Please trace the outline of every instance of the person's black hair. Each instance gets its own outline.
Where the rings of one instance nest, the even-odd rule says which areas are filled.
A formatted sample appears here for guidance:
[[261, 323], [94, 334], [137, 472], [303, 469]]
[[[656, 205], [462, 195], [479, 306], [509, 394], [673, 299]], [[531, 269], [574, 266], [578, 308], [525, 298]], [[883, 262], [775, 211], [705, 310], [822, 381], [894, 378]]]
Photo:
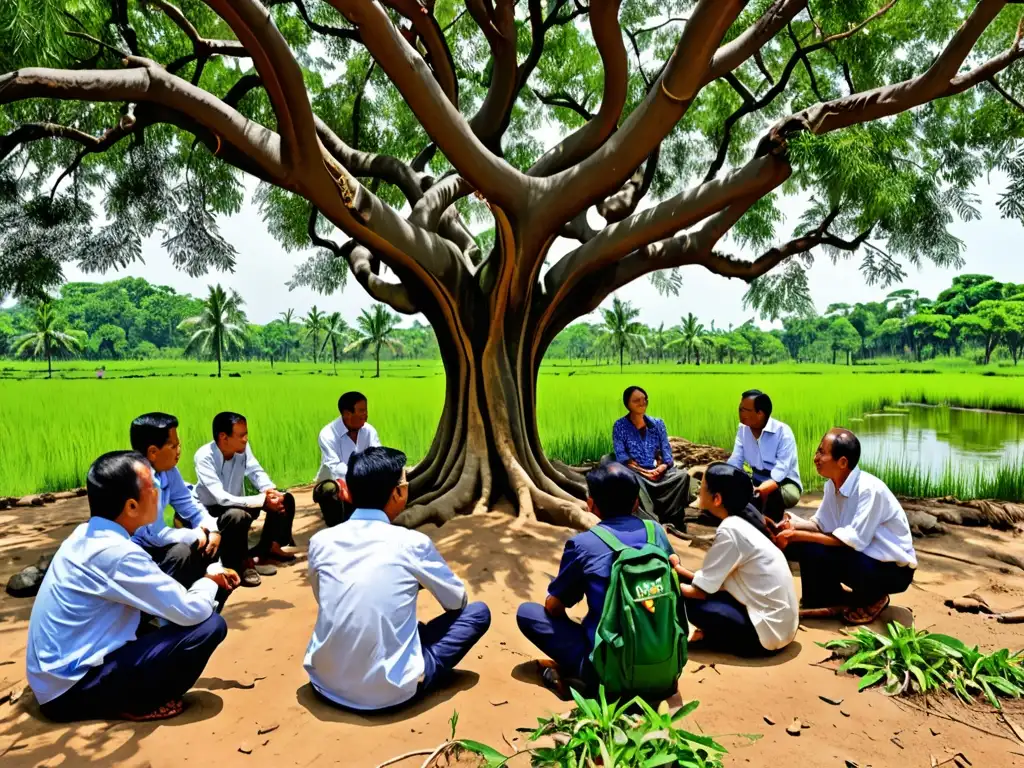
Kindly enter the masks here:
[[397, 449], [382, 447], [372, 447], [360, 452], [354, 453], [350, 459], [345, 480], [352, 498], [353, 507], [380, 510], [385, 506], [401, 479], [407, 459], [406, 455]]
[[141, 488], [137, 467], [141, 465], [148, 467], [148, 460], [140, 453], [131, 449], [104, 453], [92, 463], [87, 475], [86, 485], [89, 508], [91, 516], [114, 520], [120, 515], [126, 502], [131, 499], [139, 500]]
[[338, 401], [338, 408], [340, 414], [345, 411], [354, 412], [355, 407], [359, 402], [367, 400], [366, 396], [357, 391], [351, 391], [343, 394]]
[[234, 424], [247, 422], [246, 418], [241, 414], [234, 412], [221, 412], [216, 415], [212, 422], [212, 432], [215, 443], [221, 433], [225, 434], [229, 437], [233, 435]]
[[642, 387], [636, 386], [630, 386], [623, 392], [623, 404], [628, 411], [629, 405], [629, 400], [634, 392], [639, 391], [643, 394], [645, 398], [648, 398], [648, 394]]
[[752, 389], [744, 392], [741, 397], [741, 400], [754, 399], [754, 407], [757, 412], [764, 413], [766, 419], [771, 417], [773, 409], [773, 404], [771, 398], [766, 394], [760, 390], [756, 389]]
[[842, 429], [833, 433], [833, 439], [831, 449], [831, 453], [833, 460], [837, 461], [844, 457], [848, 459], [848, 465], [851, 470], [856, 468], [859, 462], [861, 455], [861, 446], [859, 440], [852, 431], [846, 429]]
[[150, 446], [161, 448], [169, 441], [171, 429], [177, 428], [179, 424], [178, 420], [175, 416], [160, 412], [150, 412], [142, 415], [133, 420], [130, 429], [130, 444], [135, 451], [145, 456]]
[[717, 462], [708, 466], [704, 474], [704, 480], [710, 494], [722, 496], [722, 506], [730, 516], [737, 516], [747, 521], [767, 537], [770, 537], [763, 515], [753, 504], [754, 487], [750, 477], [746, 472], [723, 462]]
[[633, 513], [640, 491], [639, 483], [634, 473], [622, 464], [615, 462], [610, 462], [598, 466], [586, 474], [586, 481], [589, 495], [593, 500], [603, 519], [628, 516]]

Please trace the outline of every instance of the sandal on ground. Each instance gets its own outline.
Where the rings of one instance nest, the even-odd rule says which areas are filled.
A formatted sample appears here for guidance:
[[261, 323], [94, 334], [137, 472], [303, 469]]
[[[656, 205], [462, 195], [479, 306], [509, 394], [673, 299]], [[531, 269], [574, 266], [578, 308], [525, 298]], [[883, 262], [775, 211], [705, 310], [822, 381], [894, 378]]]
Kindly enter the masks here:
[[258, 587], [261, 583], [261, 577], [255, 568], [245, 568], [242, 572], [240, 579], [240, 586], [247, 587]]
[[277, 567], [269, 563], [259, 562], [254, 565], [254, 570], [261, 576], [272, 576], [276, 575], [278, 570]]
[[890, 604], [890, 597], [887, 595], [872, 605], [846, 609], [843, 613], [843, 620], [848, 624], [856, 626], [868, 624], [876, 620], [879, 616]]
[[185, 710], [184, 702], [180, 700], [172, 700], [153, 711], [145, 714], [123, 713], [119, 716], [122, 719], [134, 722], [149, 722], [169, 719], [181, 714]]
[[260, 563], [265, 562], [290, 563], [296, 561], [296, 555], [286, 552], [283, 549], [271, 550], [259, 556]]

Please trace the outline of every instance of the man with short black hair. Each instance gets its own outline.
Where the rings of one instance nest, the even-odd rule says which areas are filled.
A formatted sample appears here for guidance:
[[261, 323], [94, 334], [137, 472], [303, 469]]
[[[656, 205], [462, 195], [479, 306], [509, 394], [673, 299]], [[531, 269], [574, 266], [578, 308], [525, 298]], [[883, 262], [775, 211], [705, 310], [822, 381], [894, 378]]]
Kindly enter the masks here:
[[[46, 574], [31, 613], [27, 650], [27, 677], [44, 715], [53, 720], [66, 721], [117, 717], [137, 721], [166, 719], [184, 711], [183, 694], [197, 681], [215, 648], [226, 636], [227, 626], [215, 609], [218, 589], [229, 590], [238, 584], [238, 575], [215, 564], [188, 589], [160, 570], [148, 554], [131, 537], [157, 519], [159, 495], [152, 470], [144, 456], [134, 451], [118, 451], [101, 456], [91, 465], [87, 479], [90, 520], [77, 527], [59, 548]], [[170, 623], [137, 639], [142, 612], [160, 617]]]
[[803, 609], [843, 616], [848, 623], [858, 625], [873, 622], [889, 604], [891, 594], [903, 593], [912, 582], [917, 562], [907, 515], [896, 498], [880, 479], [858, 468], [862, 446], [850, 430], [835, 428], [824, 436], [813, 460], [819, 475], [827, 479], [820, 508], [811, 520], [804, 520], [787, 514], [775, 537], [777, 545], [800, 564]]
[[[214, 417], [212, 425], [213, 441], [202, 446], [195, 453], [194, 460], [197, 479], [193, 494], [220, 523], [222, 527], [244, 530], [245, 535], [234, 537], [221, 548], [221, 559], [227, 567], [239, 570], [244, 586], [257, 586], [261, 581], [255, 557], [263, 567], [270, 561], [291, 562], [296, 557], [282, 548], [292, 545], [292, 527], [295, 511], [295, 500], [291, 494], [278, 491], [274, 483], [253, 454], [249, 441], [247, 421], [243, 415], [233, 412], [221, 412]], [[248, 533], [252, 524], [262, 512], [267, 512], [259, 544], [250, 552], [248, 546]], [[244, 485], [246, 478], [259, 491], [255, 495], [245, 495]]]
[[[547, 685], [564, 698], [570, 685], [580, 690], [594, 690], [598, 683], [590, 658], [594, 648], [596, 631], [602, 615], [616, 553], [592, 530], [576, 535], [566, 543], [557, 576], [550, 584], [545, 604], [523, 603], [517, 611], [517, 623], [522, 633], [550, 659], [541, 662], [543, 679]], [[639, 505], [640, 485], [634, 473], [622, 464], [608, 461], [586, 474], [588, 493], [588, 509], [601, 519], [600, 526], [610, 531], [624, 546], [641, 547], [648, 541], [645, 521], [634, 515]], [[565, 611], [585, 599], [587, 603], [587, 613], [581, 625], [568, 617]], [[655, 526], [656, 544], [671, 556], [673, 551], [662, 526]]]
[[[164, 572], [186, 587], [205, 573], [208, 565], [217, 560], [224, 538], [229, 542], [246, 533], [231, 529], [230, 525], [222, 526], [201, 504], [197, 504], [177, 467], [181, 453], [181, 444], [177, 430], [179, 423], [175, 416], [159, 412], [150, 412], [137, 417], [130, 426], [130, 441], [132, 448], [146, 458], [153, 471], [153, 481], [158, 491], [158, 515], [154, 522], [135, 531], [132, 539], [146, 550]], [[173, 524], [174, 514], [183, 522], [185, 528], [176, 528]], [[174, 513], [168, 518], [169, 507]]]
[[796, 441], [791, 427], [772, 417], [773, 406], [770, 396], [755, 388], [742, 394], [739, 409], [740, 422], [729, 464], [741, 470], [750, 465], [757, 503], [765, 516], [776, 523], [782, 520], [784, 512], [799, 503], [802, 492]]
[[346, 480], [348, 463], [353, 453], [381, 445], [379, 437], [373, 426], [368, 423], [368, 409], [367, 398], [361, 392], [351, 391], [345, 393], [339, 398], [338, 405], [340, 416], [321, 430], [318, 441], [322, 456], [322, 464], [314, 482], [313, 499], [320, 507], [326, 526], [331, 527], [347, 520], [352, 510]]
[[[372, 447], [350, 457], [345, 480], [355, 508], [348, 521], [316, 533], [309, 542], [308, 576], [319, 608], [315, 626], [303, 663], [315, 691], [329, 702], [344, 708], [364, 711], [386, 709], [402, 705], [445, 684], [460, 661], [490, 626], [490, 613], [485, 603], [469, 603], [464, 584], [450, 569], [430, 539], [421, 532], [392, 525], [408, 502], [408, 483], [405, 476], [406, 455], [392, 448]], [[427, 623], [416, 625], [417, 594], [422, 587], [430, 591], [446, 612]]]

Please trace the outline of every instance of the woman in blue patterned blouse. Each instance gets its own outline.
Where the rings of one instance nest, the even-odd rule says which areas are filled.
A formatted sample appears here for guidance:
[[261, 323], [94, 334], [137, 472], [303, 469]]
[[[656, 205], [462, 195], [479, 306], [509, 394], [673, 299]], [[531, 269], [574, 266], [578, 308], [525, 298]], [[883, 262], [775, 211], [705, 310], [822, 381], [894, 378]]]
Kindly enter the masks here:
[[623, 403], [628, 413], [615, 422], [613, 429], [614, 460], [632, 469], [641, 481], [641, 496], [640, 515], [685, 531], [684, 512], [689, 502], [690, 476], [684, 471], [680, 471], [675, 467], [666, 427], [662, 420], [647, 415], [648, 395], [640, 386], [630, 386], [623, 394]]

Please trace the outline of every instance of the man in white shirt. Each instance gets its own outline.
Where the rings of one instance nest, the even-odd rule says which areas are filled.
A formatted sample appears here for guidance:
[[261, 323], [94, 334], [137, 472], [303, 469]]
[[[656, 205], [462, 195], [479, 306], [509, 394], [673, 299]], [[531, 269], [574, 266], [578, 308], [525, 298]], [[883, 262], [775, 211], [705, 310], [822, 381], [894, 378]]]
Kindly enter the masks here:
[[[64, 541], [50, 564], [31, 614], [26, 655], [28, 680], [45, 716], [58, 721], [119, 717], [132, 720], [156, 720], [175, 716], [185, 709], [181, 697], [197, 681], [215, 648], [226, 638], [227, 626], [215, 609], [217, 589], [230, 590], [238, 583], [238, 575], [215, 565], [187, 589], [162, 571], [131, 537], [139, 528], [153, 523], [158, 513], [158, 493], [151, 468], [140, 453], [120, 450], [97, 458], [86, 476], [90, 518]], [[137, 638], [142, 612], [158, 616], [171, 623]]]
[[776, 535], [776, 544], [800, 564], [804, 609], [831, 608], [851, 624], [869, 624], [888, 606], [891, 594], [905, 592], [912, 582], [917, 564], [909, 523], [905, 512], [895, 497], [880, 479], [858, 468], [861, 452], [859, 440], [848, 430], [836, 428], [825, 435], [814, 457], [817, 472], [827, 480], [821, 505], [812, 520], [803, 520], [787, 514]]
[[338, 400], [339, 418], [326, 425], [320, 432], [318, 441], [322, 457], [322, 464], [314, 481], [313, 500], [319, 504], [326, 526], [331, 527], [347, 520], [352, 510], [345, 478], [352, 453], [364, 451], [371, 447], [380, 447], [380, 440], [374, 427], [367, 422], [368, 416], [367, 399], [361, 392], [345, 392]]
[[739, 409], [740, 422], [729, 464], [743, 471], [745, 463], [751, 467], [757, 503], [764, 515], [776, 523], [782, 520], [785, 510], [796, 506], [802, 494], [796, 439], [790, 427], [772, 417], [773, 405], [769, 395], [755, 389], [743, 392]]
[[[466, 589], [425, 534], [390, 524], [406, 507], [408, 496], [404, 454], [394, 449], [377, 447], [353, 455], [345, 479], [355, 508], [348, 521], [314, 534], [309, 545], [308, 577], [319, 607], [315, 626], [303, 663], [315, 691], [330, 703], [353, 710], [380, 710], [402, 705], [445, 684], [455, 667], [490, 626], [490, 610], [481, 602], [468, 603]], [[417, 597], [421, 587], [432, 593], [446, 612], [427, 623], [417, 624]]]
[[[233, 536], [221, 547], [221, 558], [225, 566], [240, 571], [243, 586], [258, 586], [260, 578], [254, 557], [265, 566], [267, 561], [292, 562], [296, 557], [282, 548], [292, 545], [292, 527], [295, 511], [295, 500], [291, 494], [280, 492], [255, 457], [249, 444], [247, 422], [243, 415], [233, 412], [223, 412], [215, 415], [212, 426], [213, 441], [200, 447], [194, 457], [197, 480], [194, 490], [195, 497], [218, 521], [221, 528], [242, 531], [242, 535]], [[248, 531], [262, 511], [267, 513], [259, 543], [252, 551], [248, 551]], [[259, 491], [255, 494], [245, 496], [245, 478]]]

